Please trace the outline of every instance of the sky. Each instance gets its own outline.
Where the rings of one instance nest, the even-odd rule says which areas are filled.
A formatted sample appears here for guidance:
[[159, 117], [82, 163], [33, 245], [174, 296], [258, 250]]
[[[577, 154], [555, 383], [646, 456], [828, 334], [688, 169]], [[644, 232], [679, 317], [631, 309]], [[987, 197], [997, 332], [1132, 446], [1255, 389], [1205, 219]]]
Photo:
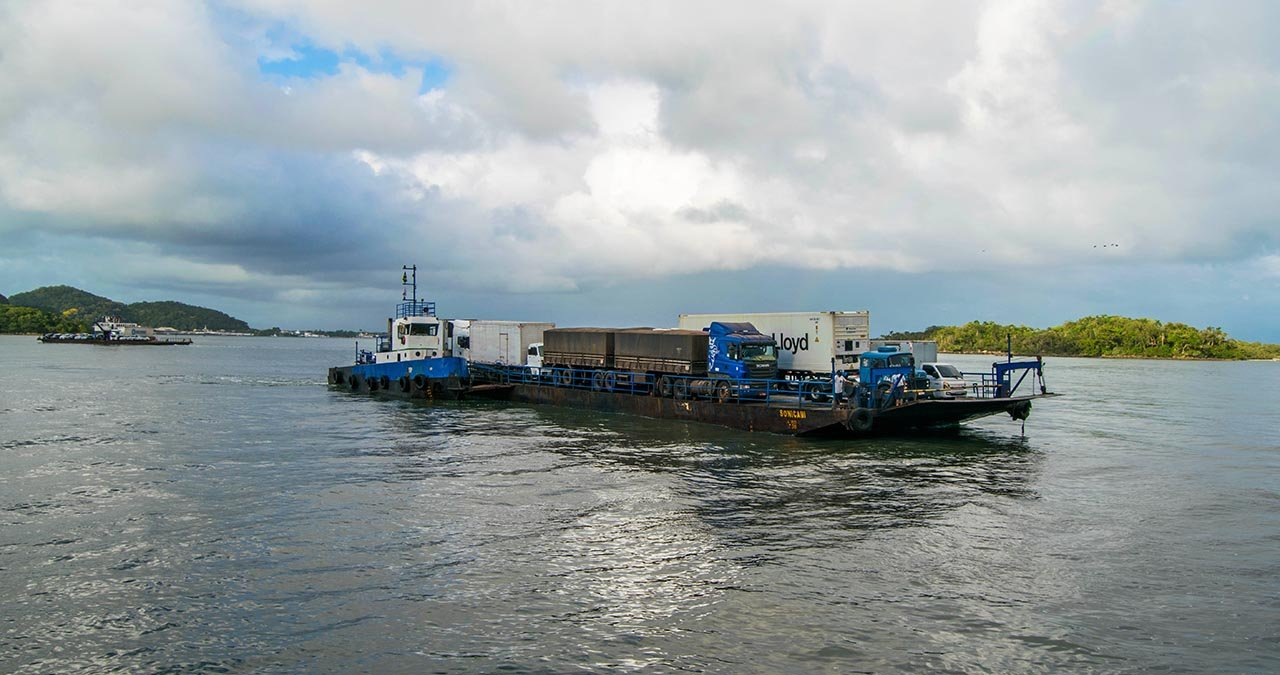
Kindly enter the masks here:
[[280, 0], [35, 2], [4, 0], [0, 2], [0, 294], [65, 283], [125, 302], [172, 299], [219, 308], [262, 328], [377, 328], [400, 299], [400, 266], [418, 264], [421, 293], [447, 317], [553, 321], [561, 325], [672, 325], [683, 312], [870, 310], [873, 333], [982, 320], [1046, 327], [1087, 315], [1114, 314], [1221, 327], [1238, 339], [1280, 341], [1280, 2], [915, 2], [477, 2]]

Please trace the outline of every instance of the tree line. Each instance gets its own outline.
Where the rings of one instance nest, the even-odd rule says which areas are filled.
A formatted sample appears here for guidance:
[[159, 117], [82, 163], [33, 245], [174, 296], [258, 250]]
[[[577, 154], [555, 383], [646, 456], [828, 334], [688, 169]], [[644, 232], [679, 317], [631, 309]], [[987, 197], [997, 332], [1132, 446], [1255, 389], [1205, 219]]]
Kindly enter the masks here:
[[940, 351], [955, 353], [1004, 353], [1010, 339], [1014, 353], [1062, 356], [1162, 358], [1183, 359], [1263, 359], [1280, 358], [1280, 345], [1249, 342], [1232, 339], [1219, 327], [1196, 328], [1182, 323], [1104, 315], [1086, 317], [1046, 329], [976, 321], [957, 326], [932, 326], [922, 331], [892, 333], [883, 337], [890, 339], [925, 339], [938, 341]]
[[88, 332], [89, 323], [79, 319], [75, 310], [57, 314], [30, 307], [0, 304], [0, 334], [41, 334], [53, 332], [67, 333]]

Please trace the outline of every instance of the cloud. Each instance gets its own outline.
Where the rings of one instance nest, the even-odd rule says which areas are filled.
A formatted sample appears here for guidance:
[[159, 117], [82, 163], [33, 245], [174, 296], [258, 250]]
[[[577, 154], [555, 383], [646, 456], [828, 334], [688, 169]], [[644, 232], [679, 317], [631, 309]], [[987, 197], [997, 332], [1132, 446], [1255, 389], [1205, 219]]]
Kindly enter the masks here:
[[1178, 265], [1227, 264], [1266, 280], [1279, 244], [1280, 85], [1271, 32], [1280, 11], [1270, 3], [1236, 3], [1230, 8], [1145, 2], [1051, 3], [678, 3], [314, 3], [295, 0], [244, 0], [232, 4], [101, 2], [86, 6], [17, 1], [0, 7], [0, 236], [18, 248], [36, 228], [68, 251], [92, 249], [85, 242], [114, 242], [124, 259], [158, 256], [150, 275], [237, 297], [259, 297], [255, 283], [303, 298], [318, 289], [361, 289], [367, 276], [415, 259], [434, 288], [468, 292], [574, 293], [680, 275], [764, 269], [932, 275], [967, 266], [1019, 274], [1142, 268], [1157, 276]]

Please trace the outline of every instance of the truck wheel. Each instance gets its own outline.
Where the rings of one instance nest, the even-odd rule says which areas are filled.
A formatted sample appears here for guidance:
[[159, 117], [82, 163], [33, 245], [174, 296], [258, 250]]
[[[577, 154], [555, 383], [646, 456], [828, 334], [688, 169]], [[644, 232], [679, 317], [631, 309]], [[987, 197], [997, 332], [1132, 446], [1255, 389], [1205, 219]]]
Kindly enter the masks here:
[[809, 400], [817, 402], [825, 402], [829, 400], [829, 396], [821, 383], [813, 382], [803, 385], [803, 395]]
[[605, 375], [603, 372], [597, 371], [591, 375], [591, 386], [593, 390], [598, 391], [604, 389]]
[[670, 397], [672, 394], [672, 384], [670, 379], [667, 375], [662, 375], [657, 378], [655, 385], [654, 384], [658, 396], [663, 397]]
[[553, 379], [555, 384], [561, 387], [569, 387], [571, 383], [571, 375], [569, 370], [565, 369], [561, 369], [553, 372]]
[[677, 379], [671, 384], [674, 398], [683, 400], [689, 398], [689, 381], [685, 379]]
[[715, 393], [715, 397], [718, 402], [723, 404], [729, 402], [731, 396], [729, 383], [725, 382], [721, 382], [716, 386]]
[[611, 372], [604, 375], [603, 388], [607, 391], [614, 391], [617, 387], [617, 374], [612, 372]]

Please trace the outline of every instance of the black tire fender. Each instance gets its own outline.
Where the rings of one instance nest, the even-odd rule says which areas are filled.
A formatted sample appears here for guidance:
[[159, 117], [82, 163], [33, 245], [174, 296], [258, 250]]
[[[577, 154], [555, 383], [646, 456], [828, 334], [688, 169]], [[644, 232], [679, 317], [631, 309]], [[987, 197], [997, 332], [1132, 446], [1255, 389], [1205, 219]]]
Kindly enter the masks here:
[[870, 431], [874, 425], [874, 419], [875, 415], [873, 410], [866, 408], [859, 407], [850, 412], [848, 422], [848, 426], [851, 430], [862, 433]]

